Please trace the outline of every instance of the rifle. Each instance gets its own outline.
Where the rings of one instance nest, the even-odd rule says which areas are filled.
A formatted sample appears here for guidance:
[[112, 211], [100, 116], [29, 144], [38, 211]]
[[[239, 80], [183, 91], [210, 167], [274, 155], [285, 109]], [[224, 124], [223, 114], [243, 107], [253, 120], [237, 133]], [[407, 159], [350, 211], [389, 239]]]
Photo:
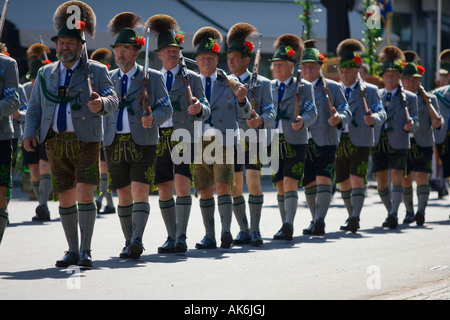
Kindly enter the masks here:
[[[193, 97], [190, 82], [190, 76], [188, 72], [187, 65], [186, 67], [185, 59], [182, 53], [181, 48], [179, 51], [179, 57], [180, 63], [183, 79], [184, 84], [186, 89], [187, 97], [189, 105], [192, 103]], [[173, 30], [174, 35], [175, 37], [175, 33]]]
[[334, 105], [330, 89], [329, 88], [328, 84], [324, 76], [323, 75], [322, 71], [320, 68], [319, 73], [323, 86], [323, 91], [327, 101], [327, 107], [330, 119], [334, 114], [333, 109]]
[[84, 64], [83, 64], [85, 76], [87, 80], [88, 83], [89, 97], [92, 97], [93, 89], [93, 88], [90, 76], [90, 66], [88, 53], [87, 49], [86, 40], [85, 31], [82, 31], [81, 36], [82, 39], [84, 43], [83, 48], [84, 46], [84, 50], [82, 56], [82, 57]]
[[[48, 56], [46, 51], [44, 49], [44, 59], [47, 60], [48, 60]], [[44, 44], [44, 43], [43, 39], [41, 35], [39, 35], [41, 45], [42, 44]]]
[[296, 90], [295, 101], [294, 116], [294, 120], [296, 120], [300, 113], [300, 106], [301, 90], [303, 86], [302, 81], [301, 83], [302, 74], [301, 76], [302, 71], [301, 66], [300, 60], [301, 62], [301, 58], [300, 56], [299, 60], [297, 72], [297, 77]]
[[259, 37], [259, 41], [257, 51], [255, 57], [252, 73], [249, 89], [250, 92], [251, 90], [251, 102], [252, 110], [255, 110], [256, 106], [256, 89], [258, 86], [257, 79], [260, 61], [261, 55], [262, 38], [262, 34], [260, 34]]
[[369, 115], [370, 113], [367, 103], [366, 96], [366, 88], [365, 84], [364, 84], [359, 72], [358, 71], [357, 77], [361, 93], [362, 102], [363, 106], [363, 110], [365, 115]]
[[139, 103], [142, 107], [144, 114], [144, 116], [150, 116], [151, 114], [151, 110], [150, 108], [150, 113], [147, 112], [148, 102], [148, 94], [149, 74], [148, 70], [149, 66], [149, 44], [150, 32], [150, 28], [147, 28], [146, 33], [146, 46], [145, 53], [144, 70], [144, 74], [142, 82], [142, 88], [140, 93], [139, 102]]
[[403, 87], [401, 83], [399, 86], [399, 87], [402, 97], [402, 105], [404, 113], [405, 119], [405, 124], [409, 124], [413, 121], [411, 117], [410, 116], [407, 104], [407, 98]]
[[5, 1], [2, 12], [0, 20], [0, 40], [2, 35], [6, 19], [6, 15], [8, 8], [9, 4], [9, 0], [5, 0]]
[[427, 109], [429, 113], [431, 121], [432, 120], [436, 120], [440, 119], [440, 116], [433, 106], [431, 102], [431, 98], [425, 91], [421, 84], [419, 87], [419, 92], [424, 101], [425, 101]]

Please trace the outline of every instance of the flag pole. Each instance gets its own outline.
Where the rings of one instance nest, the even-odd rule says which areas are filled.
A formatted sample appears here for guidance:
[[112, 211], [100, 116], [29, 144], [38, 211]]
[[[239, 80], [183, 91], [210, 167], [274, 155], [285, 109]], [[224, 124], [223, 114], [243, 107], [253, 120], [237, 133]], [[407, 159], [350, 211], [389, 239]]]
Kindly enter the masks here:
[[437, 5], [437, 34], [436, 55], [436, 72], [435, 79], [439, 80], [440, 74], [440, 59], [439, 59], [441, 51], [441, 33], [442, 13], [442, 0], [438, 0]]

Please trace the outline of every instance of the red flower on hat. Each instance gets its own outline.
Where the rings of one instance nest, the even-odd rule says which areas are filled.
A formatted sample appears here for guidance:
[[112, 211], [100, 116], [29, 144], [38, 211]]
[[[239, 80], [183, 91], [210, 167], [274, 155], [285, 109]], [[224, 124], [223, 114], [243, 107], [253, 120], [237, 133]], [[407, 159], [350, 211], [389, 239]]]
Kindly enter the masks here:
[[219, 45], [216, 43], [215, 42], [211, 49], [213, 52], [218, 53], [219, 53], [220, 49], [220, 45]]
[[423, 66], [419, 65], [417, 65], [417, 69], [419, 73], [419, 74], [423, 75], [425, 72], [425, 68]]
[[246, 48], [248, 52], [253, 52], [254, 48], [254, 46], [252, 42], [248, 41], [247, 41], [243, 43], [244, 47]]
[[320, 62], [323, 62], [325, 59], [325, 55], [321, 53], [319, 53], [318, 56]]
[[144, 46], [146, 43], [146, 41], [144, 37], [142, 36], [136, 36], [135, 39], [136, 44], [139, 45]]
[[48, 59], [45, 60], [41, 62], [45, 65], [46, 65], [51, 63], [52, 62]]
[[181, 33], [177, 34], [176, 33], [175, 38], [176, 42], [180, 45], [184, 43], [184, 35]]
[[75, 27], [79, 32], [83, 32], [86, 26], [85, 22], [80, 20], [75, 22]]
[[354, 61], [357, 65], [358, 66], [363, 63], [363, 62], [362, 58], [358, 55], [357, 55], [351, 60]]

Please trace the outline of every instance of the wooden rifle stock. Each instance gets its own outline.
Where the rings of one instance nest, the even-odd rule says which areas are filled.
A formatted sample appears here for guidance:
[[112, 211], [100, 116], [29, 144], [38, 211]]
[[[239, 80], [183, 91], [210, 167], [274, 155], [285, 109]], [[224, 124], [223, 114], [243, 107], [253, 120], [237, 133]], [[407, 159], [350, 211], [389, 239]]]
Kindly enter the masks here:
[[436, 110], [433, 106], [431, 102], [430, 96], [425, 92], [424, 88], [420, 85], [419, 88], [419, 92], [424, 101], [425, 101], [427, 109], [429, 113], [431, 121], [432, 120], [436, 120], [440, 119], [440, 116]]
[[322, 70], [320, 70], [320, 76], [322, 81], [323, 87], [323, 91], [327, 101], [327, 107], [329, 115], [330, 118], [334, 116], [333, 108], [334, 106], [332, 95], [327, 82], [324, 76], [323, 75]]

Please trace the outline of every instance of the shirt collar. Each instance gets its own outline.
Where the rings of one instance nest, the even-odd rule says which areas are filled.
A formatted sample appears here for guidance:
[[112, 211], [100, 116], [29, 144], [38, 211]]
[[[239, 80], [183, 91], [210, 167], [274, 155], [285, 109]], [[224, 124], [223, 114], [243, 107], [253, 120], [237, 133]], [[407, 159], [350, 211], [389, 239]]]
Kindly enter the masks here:
[[352, 89], [353, 91], [353, 89], [356, 85], [358, 81], [359, 80], [355, 81], [350, 87], [345, 86], [342, 82], [342, 85], [344, 89], [344, 90], [348, 88]]
[[[66, 68], [62, 62], [59, 65], [59, 70], [62, 75], [67, 70], [69, 69], [67, 68]], [[73, 71], [77, 68], [80, 63], [80, 57], [74, 64], [71, 68], [72, 72]]]
[[[215, 71], [210, 77], [212, 82], [216, 82], [215, 81], [217, 78], [217, 71]], [[205, 76], [202, 74], [200, 74], [200, 75], [204, 84], [206, 77], [207, 76]]]
[[161, 70], [161, 72], [162, 72], [165, 77], [167, 75], [165, 74], [169, 71], [171, 71], [173, 75], [175, 75], [179, 73], [180, 69], [180, 65], [178, 63], [173, 69], [169, 70], [167, 70], [163, 67]]
[[241, 75], [239, 76], [233, 75], [241, 81], [239, 82], [244, 82], [246, 78], [247, 79], [248, 78], [250, 74], [248, 70], [246, 68], [246, 71]]
[[[131, 79], [135, 74], [137, 70], [137, 63], [135, 63], [132, 69], [129, 70], [126, 74], [128, 77], [128, 79]], [[120, 76], [123, 77], [124, 73], [125, 74], [119, 67], [120, 72]]]

